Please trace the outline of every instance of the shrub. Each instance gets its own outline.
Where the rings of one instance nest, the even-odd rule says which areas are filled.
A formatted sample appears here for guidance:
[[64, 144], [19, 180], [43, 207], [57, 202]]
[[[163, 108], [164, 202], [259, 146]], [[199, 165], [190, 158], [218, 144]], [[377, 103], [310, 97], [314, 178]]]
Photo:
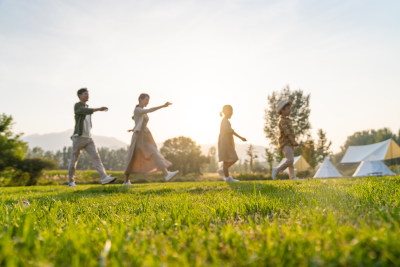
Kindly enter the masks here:
[[[57, 164], [54, 160], [43, 158], [28, 158], [19, 162], [16, 168], [16, 171], [12, 178], [13, 182], [19, 185], [23, 182], [28, 186], [32, 185], [36, 185], [38, 180], [42, 174], [43, 169], [52, 169], [57, 168]], [[27, 180], [27, 174], [29, 178]]]
[[209, 162], [209, 159], [201, 154], [201, 148], [196, 142], [191, 139], [187, 137], [180, 136], [175, 138], [169, 139], [164, 142], [162, 147], [160, 151], [164, 157], [172, 163], [171, 170], [179, 170], [181, 174], [185, 175], [189, 173], [201, 174], [201, 166]]

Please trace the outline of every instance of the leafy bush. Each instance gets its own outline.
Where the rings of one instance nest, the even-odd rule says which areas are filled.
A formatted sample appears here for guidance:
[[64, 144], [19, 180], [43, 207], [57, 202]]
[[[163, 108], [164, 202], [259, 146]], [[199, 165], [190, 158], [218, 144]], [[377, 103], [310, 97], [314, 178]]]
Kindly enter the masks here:
[[12, 121], [12, 117], [4, 114], [0, 114], [0, 171], [2, 171], [9, 167], [14, 167], [23, 159], [25, 152], [27, 148], [26, 143], [25, 143], [19, 139], [20, 135], [15, 135], [11, 130], [13, 122]]
[[25, 185], [29, 186], [32, 185], [36, 185], [38, 180], [42, 174], [43, 169], [52, 169], [57, 168], [57, 163], [53, 160], [42, 158], [28, 158], [19, 162], [16, 168], [16, 171], [12, 178], [13, 182], [17, 185]]
[[160, 151], [164, 157], [172, 163], [171, 170], [178, 170], [184, 175], [191, 173], [201, 173], [201, 166], [209, 162], [209, 159], [201, 154], [201, 148], [196, 142], [191, 139], [187, 137], [180, 136], [175, 138], [169, 139], [165, 141]]

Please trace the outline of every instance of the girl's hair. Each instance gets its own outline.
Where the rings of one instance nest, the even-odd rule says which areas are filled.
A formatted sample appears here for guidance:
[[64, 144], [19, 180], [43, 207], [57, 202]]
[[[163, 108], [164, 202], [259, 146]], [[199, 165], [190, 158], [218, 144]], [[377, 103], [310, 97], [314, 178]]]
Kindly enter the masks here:
[[232, 106], [230, 105], [224, 105], [222, 111], [221, 113], [220, 111], [220, 116], [222, 117], [224, 113], [225, 115], [229, 112], [232, 112], [233, 110]]
[[[143, 100], [148, 97], [149, 99], [150, 97], [148, 94], [144, 93], [140, 94], [140, 96], [138, 98], [139, 103], [141, 99], [142, 100]], [[140, 106], [138, 105], [140, 104], [136, 105], [136, 107]]]

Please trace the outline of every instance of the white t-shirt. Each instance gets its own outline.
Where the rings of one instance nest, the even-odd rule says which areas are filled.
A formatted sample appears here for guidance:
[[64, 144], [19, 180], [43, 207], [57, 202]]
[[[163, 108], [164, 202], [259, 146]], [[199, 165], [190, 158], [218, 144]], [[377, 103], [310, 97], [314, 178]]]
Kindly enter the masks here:
[[84, 122], [83, 127], [82, 137], [91, 137], [91, 115], [87, 114], [89, 115], [86, 115]]

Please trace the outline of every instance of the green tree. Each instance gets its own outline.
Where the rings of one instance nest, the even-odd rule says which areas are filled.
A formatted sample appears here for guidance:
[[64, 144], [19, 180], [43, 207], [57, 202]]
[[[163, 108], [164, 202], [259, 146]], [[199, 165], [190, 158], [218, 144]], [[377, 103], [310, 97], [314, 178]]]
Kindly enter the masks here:
[[217, 154], [216, 148], [215, 146], [211, 146], [208, 152], [209, 164], [207, 166], [207, 171], [210, 172], [214, 172], [218, 169]]
[[187, 137], [180, 136], [175, 138], [169, 139], [164, 142], [162, 147], [160, 151], [164, 157], [172, 163], [171, 169], [178, 169], [184, 175], [191, 173], [201, 173], [201, 169], [202, 165], [208, 163], [208, 158], [202, 155], [200, 146], [196, 144], [196, 142], [191, 139]]
[[249, 158], [248, 163], [249, 161], [249, 164], [250, 172], [254, 172], [254, 167], [255, 161], [258, 157], [259, 156], [255, 154], [254, 150], [254, 146], [251, 144], [250, 144], [247, 149], [246, 153]]
[[307, 137], [311, 128], [311, 125], [309, 121], [310, 112], [311, 112], [309, 105], [310, 105], [310, 94], [306, 94], [300, 89], [292, 91], [289, 86], [285, 86], [281, 91], [276, 91], [272, 92], [272, 94], [268, 96], [268, 107], [265, 111], [265, 119], [264, 132], [266, 137], [270, 142], [273, 146], [278, 147], [278, 124], [279, 116], [276, 112], [276, 109], [279, 102], [283, 100], [289, 100], [293, 102], [292, 111], [290, 117], [297, 140], [301, 141]]
[[321, 129], [319, 129], [317, 133], [318, 139], [316, 147], [316, 159], [317, 163], [322, 163], [326, 156], [327, 156], [331, 154], [330, 148], [332, 144], [332, 142], [327, 140], [326, 132], [325, 132]]
[[309, 136], [309, 139], [302, 143], [302, 144], [301, 148], [300, 146], [301, 154], [304, 158], [309, 164], [312, 169], [315, 169], [318, 163], [317, 158], [317, 153], [314, 140], [312, 140]]
[[268, 161], [269, 173], [272, 174], [273, 165], [275, 156], [274, 153], [275, 155], [274, 151], [267, 148], [265, 150], [265, 156], [267, 163]]
[[24, 158], [27, 147], [26, 143], [19, 139], [20, 135], [16, 135], [12, 132], [12, 128], [13, 122], [12, 116], [8, 116], [5, 114], [1, 114], [0, 117], [0, 171], [2, 171], [8, 167], [16, 167], [20, 161]]
[[301, 143], [301, 146], [295, 149], [297, 155], [302, 155], [309, 164], [314, 171], [318, 164], [322, 162], [326, 156], [330, 154], [331, 141], [328, 140], [325, 132], [320, 128], [317, 132], [317, 138], [316, 142], [311, 136], [308, 136], [306, 140]]
[[[28, 149], [27, 154], [26, 156], [29, 157], [33, 158], [34, 157], [43, 157], [45, 153], [45, 152], [42, 148], [38, 147], [35, 147], [31, 149], [30, 148]], [[52, 153], [47, 153], [48, 155]], [[51, 156], [53, 156], [52, 154]]]

